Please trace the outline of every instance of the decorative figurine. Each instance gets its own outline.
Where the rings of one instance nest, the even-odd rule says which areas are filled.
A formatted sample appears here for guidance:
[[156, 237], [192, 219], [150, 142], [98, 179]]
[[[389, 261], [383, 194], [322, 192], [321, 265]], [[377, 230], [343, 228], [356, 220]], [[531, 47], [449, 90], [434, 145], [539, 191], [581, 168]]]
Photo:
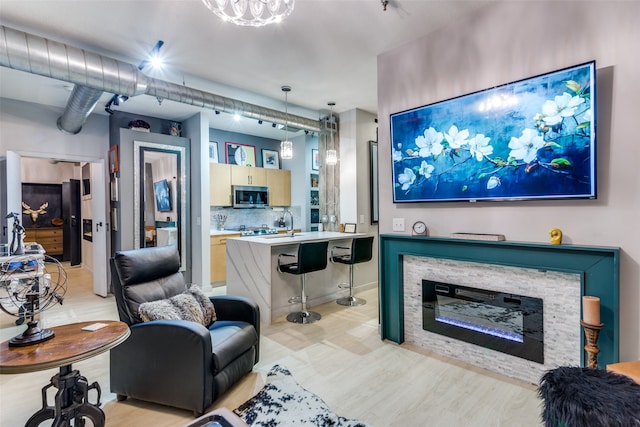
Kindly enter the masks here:
[[24, 254], [24, 244], [23, 240], [25, 229], [20, 223], [19, 214], [15, 212], [10, 212], [5, 218], [13, 218], [12, 242], [9, 248], [9, 255], [20, 255]]
[[549, 233], [550, 237], [550, 243], [554, 245], [560, 245], [562, 242], [562, 232], [561, 230], [557, 228], [552, 228]]

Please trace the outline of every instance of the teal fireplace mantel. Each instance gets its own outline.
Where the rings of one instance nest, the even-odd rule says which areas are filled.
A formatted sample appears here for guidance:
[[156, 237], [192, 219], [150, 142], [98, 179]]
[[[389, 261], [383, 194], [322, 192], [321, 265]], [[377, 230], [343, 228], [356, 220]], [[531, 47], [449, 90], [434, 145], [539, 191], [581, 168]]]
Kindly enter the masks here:
[[[601, 304], [601, 321], [604, 325], [598, 340], [599, 351], [598, 360], [600, 368], [619, 361], [619, 248], [607, 247], [592, 247], [572, 245], [558, 245], [504, 241], [488, 241], [381, 234], [380, 239], [380, 302], [382, 338], [398, 343], [404, 342], [404, 304], [403, 259], [405, 255], [428, 257], [544, 270], [548, 270], [579, 274], [581, 278], [581, 295], [599, 296]], [[586, 367], [586, 359], [583, 350], [581, 362]], [[581, 346], [584, 347], [584, 334], [581, 334]]]

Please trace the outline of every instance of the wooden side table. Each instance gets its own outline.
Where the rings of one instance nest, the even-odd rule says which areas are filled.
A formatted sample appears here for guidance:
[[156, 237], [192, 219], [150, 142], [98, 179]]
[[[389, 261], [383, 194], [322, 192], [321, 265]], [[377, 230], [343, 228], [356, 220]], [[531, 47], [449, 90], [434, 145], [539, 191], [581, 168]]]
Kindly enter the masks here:
[[637, 383], [640, 384], [640, 361], [632, 361], [628, 362], [625, 362], [610, 364], [607, 365], [606, 370], [612, 372], [620, 374], [627, 376], [632, 379]]
[[[30, 417], [24, 427], [35, 427], [52, 418], [54, 426], [69, 427], [73, 420], [75, 426], [84, 425], [84, 418], [90, 419], [95, 427], [104, 427], [105, 415], [100, 406], [100, 385], [96, 382], [89, 385], [87, 379], [76, 370], [72, 370], [72, 363], [84, 360], [107, 351], [123, 342], [131, 332], [125, 322], [113, 321], [97, 321], [75, 323], [52, 328], [56, 334], [54, 338], [37, 344], [23, 347], [8, 347], [8, 341], [0, 342], [0, 374], [14, 374], [59, 368], [59, 373], [53, 376], [50, 383], [42, 388], [42, 397], [43, 407]], [[48, 405], [46, 392], [49, 387], [56, 387], [55, 406]], [[88, 390], [96, 390], [98, 394], [97, 403], [88, 402]], [[93, 331], [84, 330], [83, 328], [98, 324], [105, 325]]]

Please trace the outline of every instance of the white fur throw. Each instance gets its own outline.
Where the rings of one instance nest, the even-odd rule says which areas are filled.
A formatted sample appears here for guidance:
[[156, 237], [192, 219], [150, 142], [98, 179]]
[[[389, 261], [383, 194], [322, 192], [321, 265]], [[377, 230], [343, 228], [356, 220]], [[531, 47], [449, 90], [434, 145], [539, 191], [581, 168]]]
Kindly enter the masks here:
[[149, 302], [142, 303], [139, 307], [139, 314], [143, 321], [160, 320], [185, 320], [197, 322], [207, 327], [211, 325], [216, 319], [216, 315], [214, 307], [212, 303], [199, 287], [194, 285], [189, 289], [182, 293], [171, 298]]

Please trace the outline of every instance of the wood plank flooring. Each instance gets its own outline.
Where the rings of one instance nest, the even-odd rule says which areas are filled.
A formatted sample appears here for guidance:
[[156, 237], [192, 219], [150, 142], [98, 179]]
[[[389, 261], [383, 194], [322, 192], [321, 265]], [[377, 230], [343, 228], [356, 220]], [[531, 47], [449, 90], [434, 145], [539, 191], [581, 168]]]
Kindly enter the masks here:
[[[406, 344], [401, 345], [380, 341], [378, 329], [377, 290], [368, 290], [357, 295], [366, 299], [368, 304], [358, 307], [343, 307], [332, 302], [313, 308], [324, 316], [319, 323], [307, 325], [293, 325], [280, 318], [271, 325], [262, 325], [260, 361], [253, 371], [213, 405], [211, 409], [222, 407], [233, 409], [252, 396], [263, 386], [265, 373], [276, 363], [286, 366], [301, 385], [320, 396], [339, 415], [362, 420], [376, 427], [399, 426], [540, 426], [541, 401], [537, 398], [535, 386], [495, 374]], [[73, 365], [89, 382], [98, 381], [102, 389], [102, 400], [108, 427], [150, 426], [159, 427], [183, 426], [194, 419], [191, 412], [129, 399], [119, 403], [109, 389], [109, 354], [103, 354]], [[85, 320], [118, 319], [114, 297], [103, 298], [92, 294], [92, 275], [80, 268], [71, 268], [65, 264], [69, 282], [64, 304], [53, 307], [42, 314], [41, 323], [44, 327]], [[23, 426], [30, 415], [41, 407], [40, 390], [57, 371], [50, 370], [34, 373], [0, 376], [0, 427]], [[23, 331], [25, 326], [14, 326], [15, 318], [2, 313], [0, 317], [0, 340], [4, 341]], [[48, 402], [54, 402], [52, 392]]]

